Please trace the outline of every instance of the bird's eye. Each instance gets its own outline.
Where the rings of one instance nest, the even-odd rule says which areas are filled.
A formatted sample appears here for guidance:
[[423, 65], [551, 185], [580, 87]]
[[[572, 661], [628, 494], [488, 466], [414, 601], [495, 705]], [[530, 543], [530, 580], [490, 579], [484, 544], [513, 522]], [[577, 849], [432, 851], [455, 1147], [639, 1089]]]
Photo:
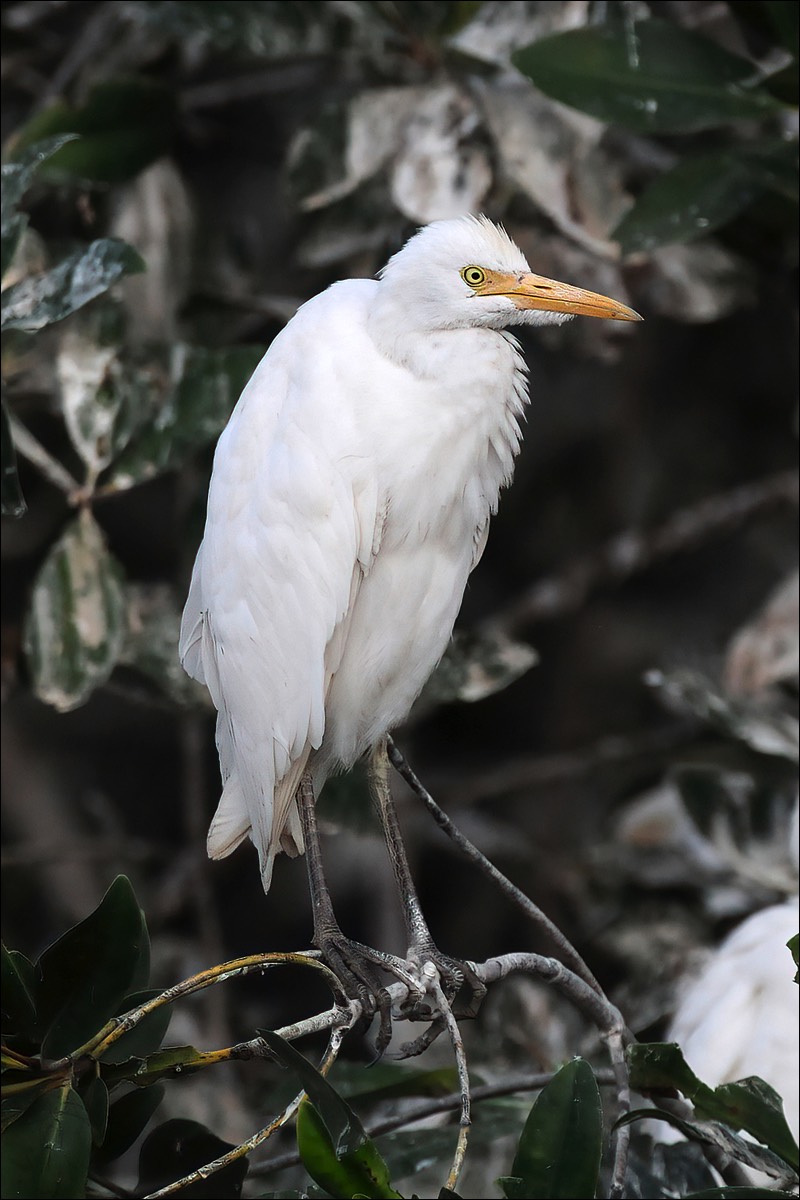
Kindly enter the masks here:
[[486, 280], [486, 275], [484, 270], [476, 266], [467, 266], [460, 272], [463, 279], [469, 286], [473, 288], [481, 286]]

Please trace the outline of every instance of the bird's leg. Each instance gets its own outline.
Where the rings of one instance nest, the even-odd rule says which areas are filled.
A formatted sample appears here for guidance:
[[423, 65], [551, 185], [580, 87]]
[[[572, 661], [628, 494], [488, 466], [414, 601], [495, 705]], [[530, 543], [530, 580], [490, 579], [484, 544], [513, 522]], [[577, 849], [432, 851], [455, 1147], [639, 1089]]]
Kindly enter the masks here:
[[409, 945], [409, 960], [420, 970], [427, 961], [432, 961], [439, 971], [443, 989], [448, 1000], [452, 1002], [465, 984], [470, 991], [469, 999], [460, 1011], [462, 1016], [475, 1016], [487, 988], [469, 966], [442, 953], [435, 944], [424, 916], [410, 869], [389, 781], [389, 763], [386, 740], [382, 739], [371, 755], [369, 772], [372, 795], [382, 827], [393, 871], [402, 902], [403, 914]]
[[419, 990], [416, 980], [404, 968], [404, 964], [394, 956], [377, 951], [345, 937], [336, 919], [330, 893], [324, 873], [316, 817], [314, 790], [311, 776], [307, 771], [303, 776], [296, 794], [303, 830], [313, 914], [313, 943], [322, 953], [328, 964], [340, 980], [346, 993], [359, 1001], [366, 1016], [371, 1017], [377, 1012], [380, 1018], [380, 1027], [376, 1041], [378, 1057], [383, 1053], [391, 1037], [391, 1002], [380, 971], [392, 973], [415, 993]]

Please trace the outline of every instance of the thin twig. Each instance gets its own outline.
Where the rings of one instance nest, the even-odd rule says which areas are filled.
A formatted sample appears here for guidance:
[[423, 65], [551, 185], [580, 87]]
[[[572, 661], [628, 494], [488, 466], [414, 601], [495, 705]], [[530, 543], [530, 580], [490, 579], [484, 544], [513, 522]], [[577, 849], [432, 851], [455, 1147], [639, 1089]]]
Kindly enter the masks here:
[[422, 971], [428, 975], [429, 967], [433, 969], [433, 977], [429, 982], [430, 989], [436, 999], [438, 1010], [444, 1021], [449, 1033], [457, 1068], [461, 1101], [461, 1109], [458, 1138], [453, 1160], [445, 1185], [451, 1192], [456, 1190], [465, 1159], [468, 1141], [468, 1132], [471, 1121], [471, 1101], [470, 1084], [465, 1050], [461, 1032], [441, 984], [438, 971], [433, 964], [425, 964]]
[[732, 489], [678, 510], [660, 525], [647, 532], [629, 529], [613, 537], [594, 552], [576, 559], [562, 572], [539, 581], [486, 621], [483, 628], [488, 632], [515, 635], [533, 623], [562, 617], [581, 608], [590, 594], [602, 587], [623, 582], [660, 560], [680, 552], [691, 551], [711, 538], [727, 532], [764, 511], [780, 504], [798, 506], [798, 474], [794, 471], [783, 471]]
[[[617, 1029], [604, 1035], [615, 1079], [618, 1109], [618, 1117], [627, 1114], [631, 1108], [631, 1096], [630, 1079], [625, 1051], [624, 1029]], [[609, 1200], [620, 1200], [624, 1195], [630, 1145], [631, 1127], [626, 1123], [614, 1127], [612, 1132], [613, 1160], [611, 1180], [609, 1192]]]
[[632, 762], [639, 758], [650, 761], [690, 742], [696, 736], [699, 721], [686, 717], [655, 729], [608, 736], [570, 751], [546, 755], [531, 755], [511, 759], [504, 763], [484, 769], [477, 768], [463, 775], [449, 776], [436, 784], [435, 790], [458, 797], [459, 805], [468, 806], [472, 801], [581, 778], [605, 766]]
[[9, 419], [14, 445], [18, 453], [34, 465], [47, 480], [71, 498], [81, 493], [81, 486], [64, 466], [56, 459], [45, 448], [14, 414], [10, 412]]
[[633, 1034], [628, 1030], [621, 1013], [600, 990], [599, 992], [576, 973], [554, 958], [530, 952], [513, 952], [490, 958], [480, 964], [470, 964], [480, 979], [487, 985], [516, 972], [523, 972], [531, 975], [559, 991], [595, 1025], [605, 1039], [619, 1033], [625, 1045], [635, 1042]]
[[466, 856], [515, 904], [521, 909], [536, 926], [545, 932], [562, 955], [573, 967], [575, 971], [596, 993], [601, 994], [602, 990], [594, 976], [576, 949], [557, 926], [478, 849], [456, 826], [436, 802], [418, 778], [392, 739], [387, 738], [388, 755], [392, 764], [429, 811], [438, 825]]
[[[431, 1117], [462, 1109], [463, 1097], [460, 1090], [438, 1098], [422, 1101], [402, 1112], [365, 1125], [368, 1136], [373, 1139]], [[554, 1078], [554, 1072], [540, 1072], [508, 1079], [499, 1084], [480, 1085], [471, 1089], [472, 1104], [521, 1092], [540, 1090]], [[293, 1150], [252, 1165], [249, 1174], [249, 1178], [261, 1177], [299, 1164], [301, 1160], [299, 1151]], [[614, 1086], [616, 1082], [615, 1073], [609, 1069], [595, 1069], [595, 1076], [599, 1085], [603, 1087]]]
[[[271, 953], [232, 960], [201, 972], [175, 985], [122, 1016], [112, 1018], [91, 1040], [63, 1058], [46, 1064], [48, 1073], [55, 1073], [70, 1066], [83, 1057], [98, 1059], [122, 1036], [137, 1026], [144, 1018], [157, 1009], [216, 984], [282, 965], [299, 965], [319, 970], [346, 1011], [349, 1005], [336, 975], [312, 953]], [[332, 1026], [336, 1020], [335, 1014], [327, 1024]], [[342, 1007], [331, 1012], [342, 1012]]]
[[[148, 1194], [143, 1200], [152, 1200], [173, 1194], [192, 1184], [201, 1182], [250, 1153], [286, 1124], [296, 1113], [305, 1095], [304, 1091], [297, 1094], [280, 1115], [250, 1138], [218, 1158], [165, 1187]], [[322, 1075], [327, 1075], [338, 1055], [345, 1031], [341, 1026], [332, 1029], [326, 1051], [318, 1069]]]

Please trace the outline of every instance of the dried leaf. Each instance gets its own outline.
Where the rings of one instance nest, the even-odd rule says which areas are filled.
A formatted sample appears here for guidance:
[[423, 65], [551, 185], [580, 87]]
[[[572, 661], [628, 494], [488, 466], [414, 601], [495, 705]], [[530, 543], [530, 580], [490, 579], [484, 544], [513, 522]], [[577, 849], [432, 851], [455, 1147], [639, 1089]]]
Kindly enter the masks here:
[[800, 644], [798, 626], [800, 619], [800, 577], [795, 570], [777, 587], [758, 614], [734, 636], [727, 650], [724, 675], [726, 689], [733, 696], [754, 695], [779, 682], [797, 682], [800, 671]]
[[722, 733], [749, 746], [760, 753], [780, 757], [796, 762], [798, 758], [798, 721], [788, 714], [780, 712], [763, 712], [724, 696], [699, 672], [683, 669], [667, 673], [657, 670], [649, 671], [645, 676], [645, 682], [658, 691], [666, 706], [679, 712], [692, 714], [707, 722]]
[[712, 239], [690, 244], [675, 244], [658, 248], [652, 252], [637, 281], [637, 298], [641, 305], [661, 315], [686, 323], [710, 323], [724, 318], [750, 302], [754, 294], [753, 281], [750, 269], [744, 261]]
[[466, 91], [454, 85], [444, 85], [426, 90], [405, 124], [401, 148], [391, 167], [390, 188], [393, 201], [399, 210], [410, 219], [422, 223], [459, 216], [479, 209], [492, 183], [492, 173], [488, 156], [476, 137], [480, 119], [477, 109]]

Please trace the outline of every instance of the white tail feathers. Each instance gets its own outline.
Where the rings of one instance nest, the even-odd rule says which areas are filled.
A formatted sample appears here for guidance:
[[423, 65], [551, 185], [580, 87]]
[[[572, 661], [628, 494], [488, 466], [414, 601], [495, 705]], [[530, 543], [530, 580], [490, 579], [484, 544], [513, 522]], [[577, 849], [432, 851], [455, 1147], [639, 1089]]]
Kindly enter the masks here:
[[232, 775], [226, 783], [207, 835], [207, 851], [210, 859], [222, 859], [231, 854], [241, 843], [250, 832], [251, 824], [242, 790], [237, 775]]

